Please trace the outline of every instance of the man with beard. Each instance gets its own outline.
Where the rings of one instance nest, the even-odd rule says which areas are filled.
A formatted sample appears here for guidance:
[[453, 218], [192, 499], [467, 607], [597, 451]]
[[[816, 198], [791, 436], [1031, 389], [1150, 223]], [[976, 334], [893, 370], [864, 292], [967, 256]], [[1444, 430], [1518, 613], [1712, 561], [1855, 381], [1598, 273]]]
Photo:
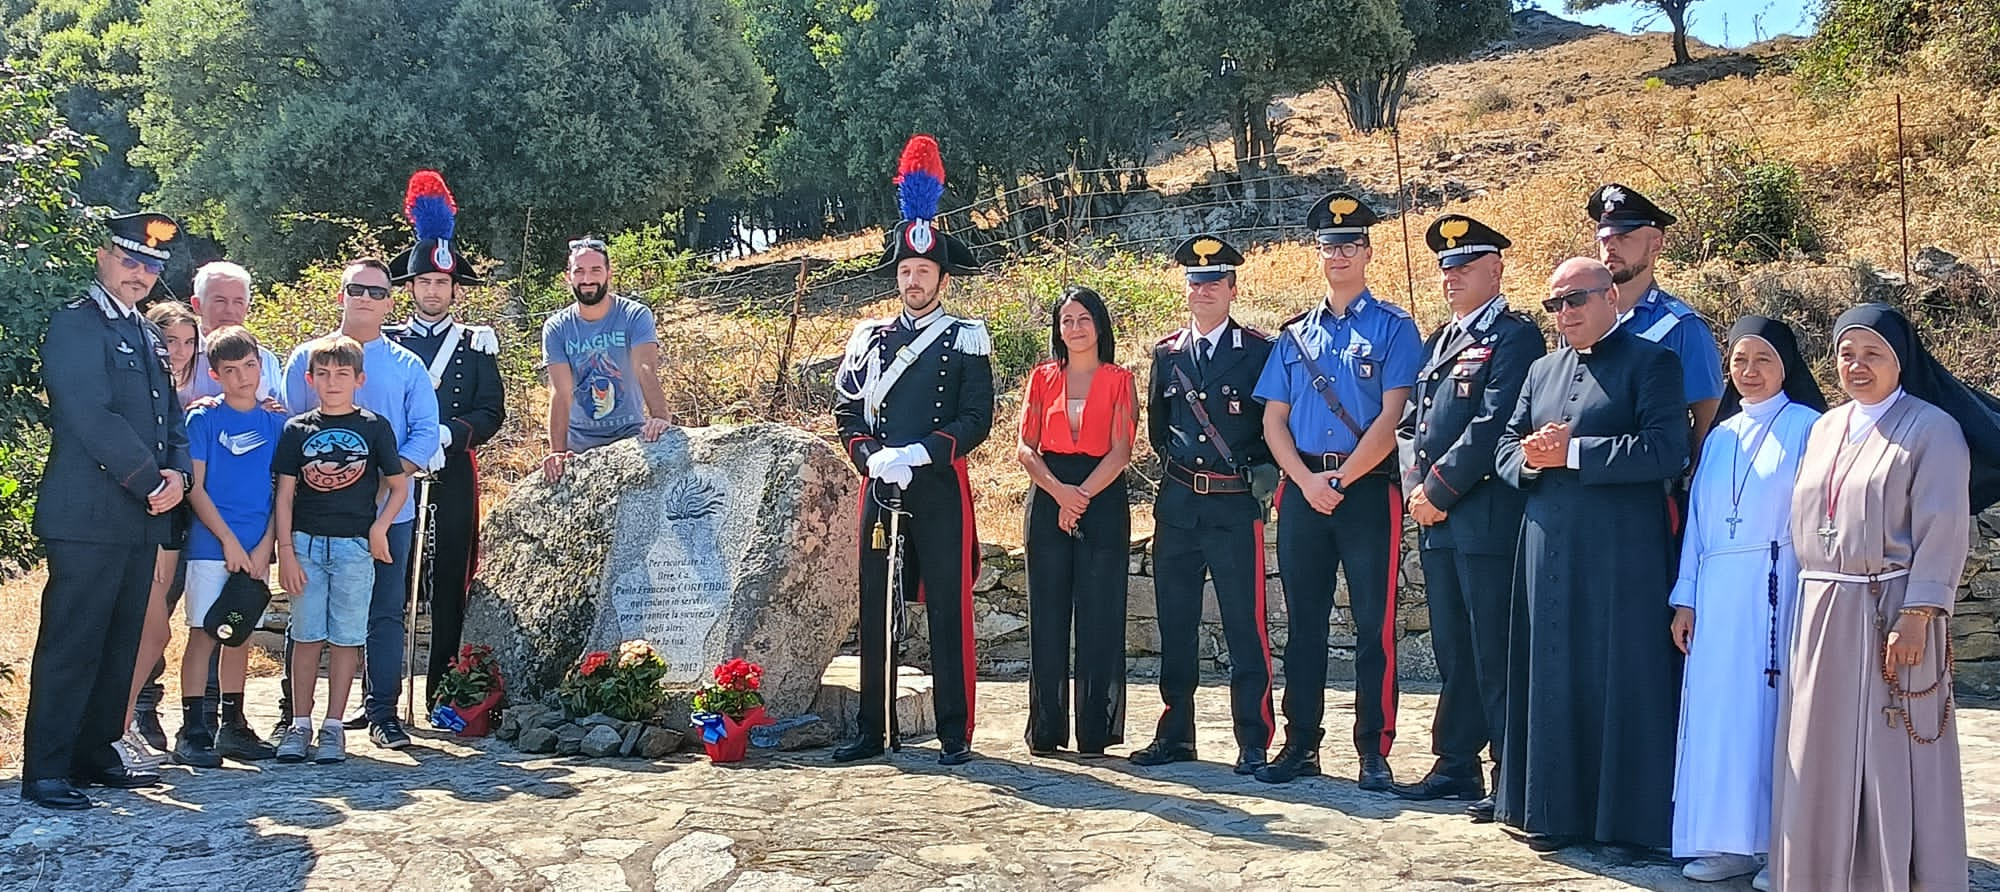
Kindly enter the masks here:
[[633, 297], [610, 294], [610, 262], [604, 240], [588, 237], [569, 241], [565, 279], [576, 301], [550, 317], [542, 327], [543, 359], [551, 390], [547, 432], [548, 452], [541, 467], [547, 481], [559, 480], [569, 460], [577, 453], [636, 435], [646, 442], [653, 442], [672, 425], [658, 373], [660, 352], [654, 315], [650, 308]]
[[[397, 437], [398, 453], [408, 474], [428, 465], [439, 448], [438, 404], [424, 365], [412, 352], [384, 337], [383, 324], [394, 304], [388, 266], [373, 257], [348, 261], [343, 270], [339, 301], [343, 317], [339, 331], [363, 346], [365, 376], [354, 396], [355, 404], [387, 421]], [[362, 717], [371, 728], [370, 739], [379, 747], [402, 750], [412, 742], [398, 715], [406, 635], [409, 557], [415, 512], [414, 499], [405, 499], [386, 534], [392, 561], [377, 561], [366, 629], [364, 669], [364, 717], [348, 716], [347, 727], [359, 728]], [[288, 360], [284, 404], [295, 416], [319, 406], [318, 397], [308, 385], [310, 341], [295, 348]], [[292, 715], [289, 701], [280, 716]]]
[[50, 414], [51, 442], [32, 525], [46, 548], [48, 572], [29, 680], [29, 699], [23, 732], [22, 799], [48, 808], [79, 811], [95, 804], [78, 786], [129, 788], [157, 785], [158, 773], [127, 770], [112, 743], [121, 737], [157, 554], [170, 533], [169, 511], [181, 502], [190, 485], [191, 467], [181, 410], [167, 365], [163, 334], [135, 310], [155, 285], [179, 226], [165, 215], [142, 213], [108, 219], [109, 239], [96, 253], [96, 279], [83, 295], [53, 312], [40, 354]]
[[887, 702], [893, 689], [890, 599], [886, 502], [901, 498], [902, 590], [921, 599], [926, 609], [935, 681], [934, 696], [940, 765], [958, 765], [970, 761], [975, 693], [971, 594], [978, 547], [966, 458], [990, 433], [994, 409], [990, 335], [983, 322], [946, 314], [940, 302], [952, 276], [981, 272], [967, 246], [932, 225], [945, 176], [935, 140], [919, 134], [905, 146], [897, 178], [903, 221], [888, 234], [879, 274], [895, 275], [903, 311], [896, 316], [857, 325], [835, 378], [835, 416], [847, 455], [867, 478], [861, 511], [860, 628], [862, 674], [857, 736], [833, 752], [834, 762], [848, 762], [880, 756], [891, 728]]
[[1527, 494], [1515, 573], [1520, 592], [1509, 641], [1509, 675], [1496, 816], [1542, 851], [1590, 841], [1653, 849], [1669, 845], [1681, 671], [1679, 654], [1663, 631], [1672, 616], [1666, 600], [1676, 573], [1664, 484], [1683, 473], [1688, 452], [1679, 364], [1672, 353], [1618, 325], [1611, 270], [1592, 258], [1572, 258], [1557, 268], [1544, 309], [1555, 317], [1568, 346], [1535, 361], [1496, 450], [1496, 475]]
[[474, 449], [494, 437], [505, 418], [504, 391], [497, 363], [497, 338], [490, 327], [459, 324], [451, 314], [464, 285], [483, 284], [452, 240], [455, 228], [455, 203], [438, 172], [426, 170], [413, 174], [406, 192], [406, 211], [418, 240], [414, 246], [390, 261], [392, 283], [405, 284], [413, 297], [413, 314], [406, 325], [388, 329], [385, 334], [425, 362], [438, 402], [440, 454], [433, 456], [429, 495], [434, 527], [430, 536], [435, 555], [427, 564], [432, 629], [425, 703], [435, 706], [435, 692], [458, 654], [478, 540], [478, 462]]
[[1442, 686], [1433, 726], [1434, 765], [1422, 782], [1393, 788], [1396, 796], [1419, 801], [1450, 797], [1477, 801], [1466, 811], [1479, 821], [1491, 821], [1492, 811], [1481, 770], [1481, 751], [1490, 747], [1497, 767], [1504, 713], [1512, 572], [1523, 503], [1522, 492], [1494, 478], [1495, 444], [1512, 413], [1530, 364], [1546, 353], [1542, 333], [1528, 316], [1510, 308], [1501, 290], [1509, 239], [1480, 221], [1451, 213], [1436, 220], [1425, 237], [1437, 257], [1451, 319], [1432, 333], [1411, 403], [1397, 432], [1409, 514], [1417, 523], [1433, 642]]
[[1681, 367], [1685, 401], [1690, 421], [1690, 467], [1698, 460], [1700, 447], [1715, 418], [1723, 391], [1722, 368], [1718, 345], [1710, 327], [1693, 309], [1660, 288], [1655, 278], [1655, 265], [1664, 245], [1664, 229], [1676, 219], [1634, 190], [1616, 183], [1601, 187], [1588, 202], [1587, 211], [1597, 225], [1596, 234], [1601, 261], [1612, 271], [1619, 326], [1646, 340], [1665, 346], [1674, 353]]

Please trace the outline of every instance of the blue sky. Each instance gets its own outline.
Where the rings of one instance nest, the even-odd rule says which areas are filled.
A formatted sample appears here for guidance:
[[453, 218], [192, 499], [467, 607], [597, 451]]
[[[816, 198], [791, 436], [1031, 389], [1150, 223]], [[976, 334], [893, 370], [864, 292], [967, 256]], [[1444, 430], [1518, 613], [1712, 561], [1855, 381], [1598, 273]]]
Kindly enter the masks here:
[[[1782, 34], [1810, 35], [1819, 3], [1814, 0], [1697, 0], [1689, 7], [1690, 33], [1694, 38], [1710, 45], [1734, 48]], [[1639, 22], [1646, 21], [1645, 30], [1671, 30], [1666, 18], [1645, 3], [1625, 3], [1585, 13], [1570, 14], [1563, 12], [1564, 0], [1537, 0], [1537, 5], [1550, 12], [1569, 19], [1631, 33]]]

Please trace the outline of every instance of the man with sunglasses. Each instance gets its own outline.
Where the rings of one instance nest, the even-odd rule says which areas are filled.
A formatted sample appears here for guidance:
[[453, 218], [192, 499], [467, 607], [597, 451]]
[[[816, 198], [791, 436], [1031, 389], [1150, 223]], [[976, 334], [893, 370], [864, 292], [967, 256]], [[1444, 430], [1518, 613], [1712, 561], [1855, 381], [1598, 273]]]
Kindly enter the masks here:
[[1666, 599], [1676, 572], [1663, 484], [1681, 475], [1688, 453], [1681, 367], [1672, 352], [1618, 325], [1611, 270], [1593, 258], [1572, 258], [1557, 267], [1544, 308], [1554, 315], [1567, 346], [1534, 362], [1496, 450], [1496, 474], [1526, 494], [1516, 565], [1519, 599], [1513, 611], [1501, 772], [1495, 815], [1542, 852], [1585, 841], [1651, 849], [1669, 846], [1681, 656], [1660, 628], [1671, 618]]
[[659, 377], [660, 348], [654, 315], [649, 306], [632, 297], [610, 293], [611, 269], [605, 241], [587, 237], [569, 241], [565, 279], [576, 300], [546, 320], [542, 331], [543, 359], [551, 391], [547, 431], [548, 451], [541, 468], [547, 481], [559, 480], [574, 453], [635, 436], [651, 443], [673, 425]]
[[1397, 701], [1395, 607], [1403, 508], [1395, 467], [1395, 430], [1423, 360], [1422, 341], [1409, 312], [1372, 296], [1365, 282], [1372, 251], [1367, 231], [1379, 216], [1355, 195], [1335, 192], [1320, 199], [1306, 216], [1327, 288], [1325, 298], [1312, 309], [1286, 322], [1252, 395], [1265, 403], [1264, 434], [1274, 460], [1287, 478], [1278, 496], [1278, 555], [1290, 630], [1284, 661], [1286, 741], [1277, 758], [1254, 774], [1261, 781], [1277, 784], [1320, 773], [1319, 746], [1322, 737], [1330, 619], [1335, 605], [1336, 573], [1344, 568], [1355, 629], [1356, 715], [1353, 740], [1359, 756], [1361, 790], [1389, 791], [1394, 779], [1386, 758], [1394, 739]]
[[158, 549], [169, 536], [169, 514], [189, 488], [191, 466], [180, 406], [166, 363], [164, 337], [135, 308], [155, 286], [179, 227], [166, 215], [143, 213], [109, 218], [110, 239], [96, 252], [96, 279], [82, 296], [52, 313], [40, 356], [50, 415], [51, 442], [32, 524], [48, 555], [48, 576], [29, 678], [29, 700], [23, 732], [22, 799], [52, 809], [82, 810], [95, 804], [78, 787], [134, 788], [158, 784], [158, 773], [127, 770], [112, 745], [125, 731], [125, 713]]
[[1392, 790], [1399, 798], [1478, 800], [1466, 810], [1479, 822], [1492, 820], [1492, 806], [1481, 767], [1481, 751], [1491, 746], [1496, 770], [1504, 718], [1506, 667], [1513, 564], [1523, 504], [1521, 491], [1493, 478], [1495, 445], [1516, 404], [1530, 364], [1546, 353], [1543, 334], [1530, 317], [1510, 308], [1501, 290], [1509, 239], [1476, 219], [1449, 213], [1434, 222], [1424, 237], [1437, 258], [1450, 319], [1431, 334], [1412, 398], [1397, 433], [1409, 514], [1417, 523], [1432, 639], [1442, 686], [1433, 725], [1434, 766], [1422, 781]]
[[[365, 379], [354, 395], [356, 405], [386, 419], [394, 432], [406, 474], [428, 466], [440, 445], [438, 403], [426, 366], [414, 353], [384, 336], [383, 325], [394, 306], [389, 267], [378, 258], [351, 259], [343, 269], [338, 300], [343, 314], [339, 332], [363, 345]], [[407, 498], [395, 517], [387, 535], [392, 562], [377, 562], [364, 647], [364, 716], [349, 716], [348, 727], [358, 727], [363, 719], [371, 727], [370, 738], [379, 748], [402, 749], [412, 742], [398, 715], [404, 654], [409, 559], [416, 500]], [[287, 362], [285, 405], [295, 415], [318, 407], [318, 399], [307, 383], [309, 341], [294, 349]], [[292, 715], [288, 702], [279, 715]]]
[[1615, 183], [1603, 186], [1593, 194], [1585, 209], [1595, 224], [1600, 259], [1613, 274], [1613, 292], [1621, 326], [1644, 339], [1662, 345], [1674, 353], [1682, 368], [1684, 396], [1690, 423], [1690, 472], [1717, 412], [1723, 391], [1722, 365], [1717, 341], [1708, 323], [1691, 308], [1658, 286], [1654, 267], [1664, 247], [1664, 229], [1677, 219], [1634, 190]]

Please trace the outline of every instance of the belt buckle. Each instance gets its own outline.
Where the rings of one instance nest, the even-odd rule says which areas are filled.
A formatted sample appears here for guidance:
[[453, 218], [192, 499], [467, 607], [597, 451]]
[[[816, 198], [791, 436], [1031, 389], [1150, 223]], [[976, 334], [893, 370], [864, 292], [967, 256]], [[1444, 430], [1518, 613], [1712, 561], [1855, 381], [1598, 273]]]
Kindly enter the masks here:
[[1323, 466], [1323, 471], [1334, 471], [1339, 469], [1344, 462], [1345, 457], [1341, 454], [1336, 452], [1326, 452], [1321, 454], [1321, 458]]
[[1196, 494], [1206, 495], [1210, 493], [1211, 479], [1211, 475], [1207, 472], [1195, 472], [1193, 479], [1193, 489]]

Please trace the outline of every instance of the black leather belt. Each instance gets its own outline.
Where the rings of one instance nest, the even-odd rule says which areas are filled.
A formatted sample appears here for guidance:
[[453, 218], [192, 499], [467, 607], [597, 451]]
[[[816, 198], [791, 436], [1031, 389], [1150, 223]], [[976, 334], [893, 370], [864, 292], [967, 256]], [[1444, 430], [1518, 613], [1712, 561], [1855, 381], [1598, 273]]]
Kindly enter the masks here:
[[1166, 476], [1171, 480], [1189, 488], [1194, 492], [1201, 495], [1246, 493], [1250, 491], [1248, 481], [1238, 474], [1221, 474], [1205, 471], [1195, 471], [1168, 461], [1165, 466]]
[[[1347, 453], [1328, 452], [1324, 453], [1301, 454], [1302, 461], [1311, 472], [1318, 473], [1337, 471], [1345, 464], [1349, 457]], [[1385, 459], [1370, 470], [1366, 476], [1388, 476]]]

